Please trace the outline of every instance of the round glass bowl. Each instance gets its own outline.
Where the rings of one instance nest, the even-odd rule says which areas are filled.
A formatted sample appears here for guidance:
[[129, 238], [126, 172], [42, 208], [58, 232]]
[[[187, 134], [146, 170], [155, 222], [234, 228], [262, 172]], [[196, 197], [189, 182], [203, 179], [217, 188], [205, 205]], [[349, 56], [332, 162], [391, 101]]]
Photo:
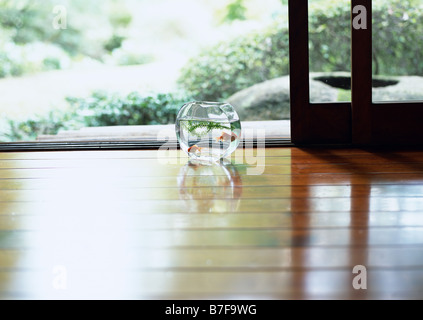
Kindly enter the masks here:
[[191, 159], [203, 161], [211, 161], [215, 162], [230, 155], [238, 146], [240, 141], [241, 129], [240, 119], [233, 106], [227, 103], [221, 102], [214, 102], [195, 101], [184, 104], [181, 108], [178, 113], [175, 126], [177, 138], [181, 149], [186, 152]]

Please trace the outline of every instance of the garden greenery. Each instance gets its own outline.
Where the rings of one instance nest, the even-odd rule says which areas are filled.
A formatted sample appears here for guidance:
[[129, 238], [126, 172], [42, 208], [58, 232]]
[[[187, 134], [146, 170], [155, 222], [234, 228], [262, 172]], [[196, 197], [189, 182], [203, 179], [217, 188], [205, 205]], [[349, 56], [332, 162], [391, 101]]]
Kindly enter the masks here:
[[[66, 13], [70, 15], [65, 29], [58, 29], [53, 26], [52, 22], [55, 16], [52, 10], [57, 5], [67, 3], [63, 1], [51, 0], [36, 1], [32, 0], [0, 0], [0, 78], [11, 76], [16, 76], [55, 69], [63, 69], [72, 61], [79, 61], [86, 58], [101, 62], [108, 58], [114, 49], [120, 49], [125, 38], [126, 28], [131, 24], [132, 14], [126, 10], [125, 6], [113, 0], [101, 1], [72, 0], [72, 10]], [[90, 38], [88, 30], [93, 34], [93, 28], [97, 28], [99, 32], [95, 39]], [[107, 10], [109, 4], [113, 6], [111, 10]], [[97, 21], [97, 25], [93, 25], [92, 21]]]
[[181, 106], [190, 98], [182, 92], [170, 93], [160, 93], [142, 94], [135, 92], [125, 95], [113, 94], [102, 92], [97, 92], [88, 98], [68, 98], [69, 106], [66, 110], [52, 110], [46, 115], [39, 115], [23, 121], [8, 120], [8, 131], [3, 134], [2, 141], [19, 141], [34, 140], [38, 135], [55, 134], [62, 130], [74, 130], [83, 127], [125, 125], [142, 125], [169, 124], [175, 122], [177, 113]]
[[[180, 86], [191, 93], [197, 100], [222, 100], [242, 89], [263, 81], [289, 74], [289, 48], [288, 29], [286, 23], [277, 22], [268, 29], [207, 48], [199, 55], [191, 59], [183, 69], [179, 81]], [[423, 5], [418, 0], [373, 0], [373, 63], [374, 73], [380, 75], [423, 75], [423, 52], [418, 44], [423, 41]], [[350, 71], [350, 53], [351, 13], [350, 1], [344, 0], [311, 1], [309, 13], [310, 72]]]
[[[193, 100], [218, 101], [225, 99], [238, 91], [266, 80], [289, 74], [289, 41], [287, 23], [281, 19], [266, 29], [209, 47], [188, 62], [181, 71], [178, 82], [183, 93], [164, 93], [145, 95], [138, 93], [132, 93], [124, 97], [112, 94], [96, 93], [88, 98], [69, 98], [70, 109], [63, 111], [52, 111], [47, 115], [20, 122], [9, 120], [9, 129], [4, 138], [11, 141], [33, 139], [40, 134], [53, 134], [63, 129], [73, 129], [84, 126], [95, 126], [161, 124], [174, 123], [177, 111], [185, 102]], [[373, 72], [379, 75], [423, 75], [423, 52], [418, 44], [423, 41], [423, 6], [418, 0], [373, 0]], [[344, 0], [310, 1], [309, 19], [310, 42], [310, 71], [322, 72], [343, 71], [350, 71], [350, 1]], [[1, 27], [6, 30], [22, 19], [28, 19], [25, 15], [15, 19], [16, 12], [8, 11], [7, 0], [0, 0], [0, 18], [4, 17]], [[0, 77], [10, 74], [20, 74], [24, 72], [13, 62], [12, 55], [2, 52], [0, 56]], [[56, 38], [62, 49], [70, 53], [79, 45], [79, 41], [74, 41], [81, 35], [76, 31], [67, 32], [67, 38]], [[24, 43], [31, 40], [21, 37], [26, 33], [19, 32], [13, 35], [15, 42]], [[58, 62], [52, 58], [42, 61], [48, 68], [56, 68]], [[232, 1], [235, 7], [241, 7], [242, 1]], [[122, 16], [126, 19], [123, 23], [129, 23], [129, 16]], [[36, 38], [43, 38], [44, 34], [32, 36]], [[113, 47], [120, 45], [114, 43]]]

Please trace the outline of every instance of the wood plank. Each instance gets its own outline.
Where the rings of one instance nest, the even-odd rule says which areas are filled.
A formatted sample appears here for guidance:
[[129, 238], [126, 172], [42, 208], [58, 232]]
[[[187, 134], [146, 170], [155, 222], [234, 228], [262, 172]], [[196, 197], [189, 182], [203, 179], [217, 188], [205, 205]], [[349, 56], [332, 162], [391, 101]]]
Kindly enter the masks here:
[[96, 212], [102, 210], [110, 214], [115, 211], [127, 214], [177, 213], [185, 212], [192, 213], [281, 213], [287, 212], [300, 213], [336, 212], [420, 212], [423, 205], [423, 198], [409, 197], [404, 198], [390, 197], [375, 198], [369, 203], [369, 199], [365, 197], [351, 199], [347, 198], [312, 198], [305, 202], [303, 198], [293, 199], [213, 199], [192, 200], [189, 196], [185, 199], [171, 200], [148, 200], [116, 201], [112, 199], [104, 201], [105, 194], [92, 195], [84, 193], [78, 196], [80, 200], [76, 202], [66, 193], [60, 198], [48, 201], [13, 201], [0, 203], [0, 215], [41, 214], [45, 212], [62, 212], [67, 215], [76, 212]]
[[[230, 161], [225, 165], [239, 169], [244, 167], [267, 166], [279, 166], [286, 167], [291, 165], [293, 169], [302, 167], [319, 168], [326, 172], [333, 169], [342, 168], [346, 171], [356, 172], [367, 171], [375, 172], [379, 166], [384, 169], [398, 170], [403, 169], [415, 172], [421, 172], [423, 168], [422, 164], [423, 158], [413, 157], [407, 157], [403, 158], [399, 157], [386, 158], [367, 155], [358, 155], [345, 157], [333, 156], [319, 157], [321, 156], [281, 157], [244, 157]], [[168, 167], [176, 169], [189, 164], [189, 159], [167, 158], [151, 159], [73, 159], [75, 160], [63, 159], [48, 160], [46, 159], [36, 160], [32, 159], [6, 160], [0, 160], [0, 169], [47, 169], [70, 168], [85, 168], [108, 167], [114, 168], [123, 166], [136, 169], [145, 167], [160, 168]]]
[[[348, 186], [367, 185], [371, 184], [374, 188], [377, 186], [387, 186], [391, 185], [395, 186], [420, 185], [423, 183], [423, 173], [419, 174], [397, 173], [363, 174], [335, 174], [323, 173], [321, 174], [297, 175], [281, 175], [277, 176], [267, 175], [256, 175], [242, 176], [240, 180], [228, 178], [228, 181], [235, 187], [240, 186], [244, 187], [255, 186], [260, 187], [264, 185], [269, 187], [278, 186], [304, 186], [309, 185], [314, 187], [335, 186]], [[8, 179], [0, 179], [0, 190], [8, 190], [21, 189], [23, 190], [61, 188], [65, 190], [76, 189], [81, 186], [81, 179], [83, 179], [85, 186], [104, 185], [110, 185], [121, 190], [125, 190], [135, 188], [183, 188], [192, 184], [195, 182], [202, 187], [206, 187], [215, 186], [217, 180], [214, 176], [207, 177], [203, 177], [200, 183], [195, 177], [185, 177], [184, 182], [180, 181], [175, 177], [115, 177], [112, 178], [105, 176], [80, 177], [75, 175], [68, 178], [51, 177], [47, 178], [17, 179], [12, 178]]]
[[[197, 229], [212, 230], [221, 229], [225, 230], [266, 229], [272, 230], [281, 229], [299, 229], [360, 228], [395, 227], [399, 228], [408, 227], [423, 227], [423, 215], [419, 211], [403, 212], [382, 212], [378, 211], [369, 213], [363, 212], [328, 212], [298, 213], [294, 214], [290, 212], [274, 213], [228, 213], [224, 214], [204, 213], [200, 215], [183, 213], [165, 214], [161, 213], [147, 214], [130, 214], [125, 212], [119, 213], [119, 219], [131, 220], [128, 230], [165, 230], [169, 229], [192, 230]], [[52, 224], [58, 219], [65, 221], [70, 226], [77, 226], [88, 212], [75, 213], [69, 217], [64, 217], [60, 215], [56, 217], [51, 213], [44, 212], [39, 214], [28, 214], [0, 215], [0, 230], [36, 231], [40, 223], [45, 223], [45, 219]]]
[[[360, 248], [354, 247], [343, 248], [329, 247], [257, 248], [209, 248], [205, 250], [201, 248], [159, 248], [127, 251], [128, 259], [121, 268], [126, 271], [150, 271], [155, 269], [172, 270], [192, 269], [196, 268], [205, 271], [215, 270], [219, 267], [223, 270], [235, 269], [245, 271], [287, 270], [292, 269], [303, 270], [322, 269], [351, 268], [355, 265], [363, 264], [372, 269], [377, 268], [387, 270], [406, 269], [423, 268], [422, 247], [387, 247]], [[38, 270], [51, 268], [51, 259], [40, 259], [40, 252], [35, 250], [3, 249], [0, 253], [0, 269], [4, 271], [23, 270]], [[103, 257], [109, 264], [113, 264], [114, 256], [111, 254]]]
[[[164, 146], [161, 150], [137, 150], [123, 151], [115, 150], [83, 151], [60, 151], [38, 152], [4, 152], [0, 153], [0, 159], [4, 160], [8, 159], [88, 159], [146, 159], [169, 158], [167, 157], [189, 159], [183, 151]], [[255, 156], [290, 156], [291, 148], [243, 148], [241, 145], [233, 154], [234, 157], [238, 155], [247, 154]]]
[[[255, 298], [339, 298], [354, 299], [423, 297], [423, 267], [423, 187], [422, 152], [415, 150], [396, 151], [307, 148], [274, 148], [258, 156], [252, 165], [246, 154], [241, 155], [244, 162], [223, 168], [192, 168], [183, 163], [160, 163], [159, 159], [178, 159], [178, 154], [168, 158], [157, 158], [157, 153], [136, 151], [115, 152], [67, 152], [51, 153], [9, 154], [15, 157], [0, 160], [0, 225], [0, 298], [5, 299], [15, 298], [54, 297], [204, 298], [241, 297], [246, 294]], [[56, 265], [66, 268], [73, 286], [61, 291], [52, 288], [53, 270]], [[352, 268], [359, 264], [367, 267], [368, 290], [352, 289]], [[263, 172], [247, 173], [254, 167], [265, 167]]]
[[59, 168], [55, 167], [51, 168], [6, 169], [0, 170], [0, 179], [33, 179], [56, 178], [68, 178], [76, 176], [84, 176], [88, 178], [101, 176], [120, 177], [159, 177], [188, 175], [193, 176], [213, 175], [216, 176], [241, 175], [245, 176], [254, 175], [271, 175], [322, 174], [323, 177], [328, 171], [332, 174], [353, 174], [364, 175], [394, 173], [401, 171], [405, 174], [412, 174], [421, 175], [423, 171], [419, 169], [420, 164], [416, 165], [363, 165], [359, 168], [346, 165], [345, 166], [333, 165], [320, 166], [262, 165], [263, 164], [254, 165], [227, 167], [218, 166], [211, 168], [205, 168], [193, 169], [186, 167], [158, 166], [132, 167], [123, 165], [121, 166], [104, 166], [76, 168]]
[[[368, 290], [362, 290], [358, 293], [352, 286], [351, 282], [352, 276], [351, 270], [346, 270], [315, 270], [306, 272], [300, 271], [248, 272], [227, 271], [213, 272], [196, 272], [184, 271], [178, 272], [164, 271], [131, 273], [125, 277], [118, 273], [108, 270], [101, 272], [74, 270], [74, 276], [73, 285], [65, 290], [57, 290], [52, 285], [52, 274], [48, 272], [0, 272], [0, 283], [11, 282], [17, 278], [24, 279], [26, 284], [18, 284], [11, 290], [15, 296], [20, 296], [27, 299], [50, 299], [65, 298], [69, 299], [77, 297], [85, 299], [99, 298], [106, 299], [127, 298], [127, 294], [138, 299], [143, 299], [153, 296], [160, 298], [164, 296], [181, 295], [195, 299], [199, 297], [222, 295], [253, 298], [257, 295], [261, 296], [311, 299], [321, 297], [336, 299], [345, 298], [360, 298], [405, 299], [422, 295], [423, 270], [381, 270], [377, 269], [368, 271]], [[307, 284], [302, 280], [307, 273]], [[126, 289], [123, 293], [115, 288]], [[385, 279], [391, 279], [388, 283]]]
[[[76, 169], [66, 168], [34, 169], [28, 169], [16, 170], [10, 169], [0, 170], [0, 179], [28, 179], [59, 178], [85, 177], [86, 178], [109, 177], [112, 179], [116, 177], [175, 177], [179, 175], [209, 175], [213, 171], [220, 171], [220, 173], [216, 173], [212, 176], [227, 176], [228, 172], [224, 169], [218, 167], [210, 170], [204, 168], [200, 171], [196, 173], [187, 173], [181, 172], [181, 168], [177, 168], [177, 170], [167, 167], [161, 167], [151, 168], [147, 167], [141, 168], [128, 168], [123, 166], [121, 167], [105, 167]], [[286, 174], [290, 172], [290, 167], [277, 167], [271, 170], [271, 167], [261, 166], [257, 166], [249, 168], [243, 168], [234, 174], [248, 173], [248, 175], [253, 175], [270, 174]]]
[[[119, 193], [119, 189], [114, 186], [104, 188], [99, 192], [104, 192], [111, 193], [115, 191], [117, 201], [150, 200], [174, 200], [188, 198], [195, 200], [208, 199], [283, 199], [304, 198], [304, 200], [316, 198], [349, 198], [353, 199], [367, 197], [371, 199], [383, 197], [411, 198], [416, 199], [423, 197], [423, 186], [419, 185], [395, 186], [397, 185], [379, 186], [373, 187], [369, 190], [367, 185], [358, 185], [354, 186], [354, 194], [352, 194], [351, 186], [328, 186], [314, 187], [311, 191], [308, 186], [260, 186], [246, 187], [242, 186], [234, 187], [228, 185], [213, 186], [202, 186], [201, 183], [196, 184], [192, 183], [180, 188], [169, 187], [151, 188], [145, 186], [142, 188], [129, 188], [123, 193]], [[3, 190], [0, 194], [0, 202], [50, 201], [58, 198], [62, 198], [69, 193], [76, 195], [83, 192], [91, 192], [91, 185], [79, 187], [77, 193], [72, 185], [58, 189], [56, 184], [52, 184], [50, 188], [42, 189], [31, 189]]]
[[[43, 250], [56, 250], [73, 246], [69, 244], [75, 237], [79, 238], [73, 249], [81, 250], [92, 241], [91, 248], [98, 250], [106, 244], [112, 248], [122, 244], [127, 248], [178, 248], [182, 247], [193, 248], [251, 248], [268, 247], [275, 248], [296, 246], [307, 247], [361, 247], [384, 246], [423, 246], [423, 227], [406, 227], [400, 228], [392, 227], [374, 228], [370, 230], [365, 228], [309, 229], [277, 229], [259, 230], [241, 229], [227, 230], [223, 229], [211, 230], [181, 230], [177, 229], [165, 230], [132, 230], [124, 228], [118, 230], [104, 229], [96, 235], [97, 239], [92, 240], [92, 233], [96, 230], [95, 226], [87, 226], [82, 230], [78, 229], [74, 230], [69, 226], [55, 224], [55, 231], [47, 228], [34, 231], [0, 231], [0, 249], [25, 249], [38, 250], [52, 242], [51, 247]], [[124, 242], [117, 238], [109, 240], [110, 232], [115, 232], [115, 234], [124, 237]]]
[[[290, 147], [270, 148], [240, 148], [234, 153], [243, 154], [252, 154], [253, 156], [268, 157], [294, 157], [319, 155], [320, 156], [361, 156], [365, 155], [376, 156], [400, 156], [405, 158], [410, 157], [415, 157], [422, 158], [421, 147], [395, 147], [391, 148], [375, 146], [371, 148], [358, 148], [336, 147], [328, 149], [323, 147], [310, 147], [294, 148]], [[118, 150], [100, 150], [96, 151], [68, 151], [24, 152], [0, 152], [0, 160], [11, 159], [9, 160], [28, 159], [39, 160], [44, 159], [48, 160], [59, 159], [139, 159], [176, 158], [183, 158], [188, 159], [186, 155], [180, 150], [128, 150], [124, 151]]]

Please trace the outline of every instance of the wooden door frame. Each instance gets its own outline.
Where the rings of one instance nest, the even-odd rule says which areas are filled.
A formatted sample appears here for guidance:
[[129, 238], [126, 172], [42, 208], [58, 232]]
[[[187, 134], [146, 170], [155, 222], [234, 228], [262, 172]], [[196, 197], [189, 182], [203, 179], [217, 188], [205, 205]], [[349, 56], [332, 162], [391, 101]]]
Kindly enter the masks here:
[[372, 0], [351, 0], [351, 12], [354, 7], [358, 5], [365, 6], [367, 13], [367, 29], [356, 29], [352, 28], [352, 143], [358, 145], [421, 145], [423, 141], [423, 101], [379, 102], [373, 102], [371, 86], [372, 80], [372, 40], [373, 36], [372, 29]]
[[[324, 144], [344, 144], [360, 146], [377, 145], [399, 146], [404, 145], [423, 145], [423, 101], [381, 102], [372, 102], [372, 9], [371, 0], [351, 0], [351, 12], [355, 6], [360, 5], [366, 7], [367, 29], [356, 29], [351, 26], [351, 78], [352, 96], [351, 103], [310, 103], [309, 55], [308, 0], [289, 0], [289, 33], [290, 55], [290, 89], [291, 111], [291, 140], [295, 145]], [[351, 17], [351, 24], [355, 16], [352, 12]]]
[[351, 144], [351, 103], [347, 102], [321, 103], [310, 103], [309, 52], [308, 8], [308, 0], [289, 0], [289, 34], [290, 56], [290, 90], [291, 112], [291, 141], [295, 144]]

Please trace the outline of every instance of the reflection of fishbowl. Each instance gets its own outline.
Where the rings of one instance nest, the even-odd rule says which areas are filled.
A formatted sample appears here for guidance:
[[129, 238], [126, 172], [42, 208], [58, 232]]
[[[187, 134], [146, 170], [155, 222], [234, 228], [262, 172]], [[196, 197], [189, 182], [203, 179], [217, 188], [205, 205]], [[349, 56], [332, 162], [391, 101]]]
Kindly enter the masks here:
[[229, 103], [209, 102], [191, 102], [184, 105], [180, 110], [178, 114], [175, 127], [177, 136], [181, 149], [187, 153], [190, 158], [198, 160], [215, 161], [228, 156], [239, 146], [241, 131], [241, 126], [239, 118], [233, 107]]
[[233, 212], [237, 210], [242, 192], [242, 180], [235, 166], [234, 166], [227, 160], [220, 163], [213, 163], [209, 165], [200, 164], [195, 161], [189, 161], [180, 171], [178, 177], [179, 194], [181, 199], [186, 200], [187, 212]]

